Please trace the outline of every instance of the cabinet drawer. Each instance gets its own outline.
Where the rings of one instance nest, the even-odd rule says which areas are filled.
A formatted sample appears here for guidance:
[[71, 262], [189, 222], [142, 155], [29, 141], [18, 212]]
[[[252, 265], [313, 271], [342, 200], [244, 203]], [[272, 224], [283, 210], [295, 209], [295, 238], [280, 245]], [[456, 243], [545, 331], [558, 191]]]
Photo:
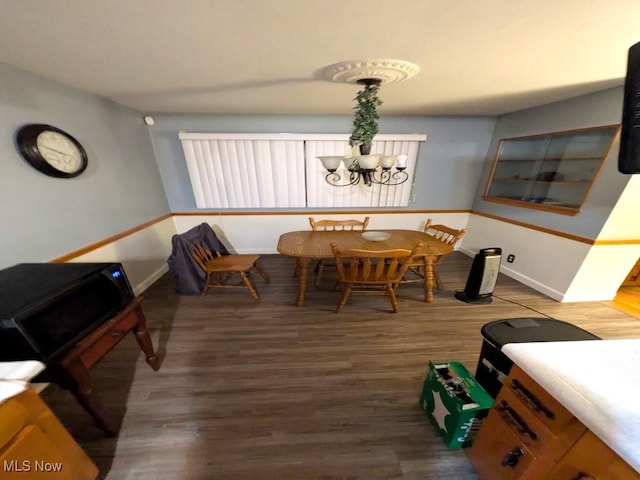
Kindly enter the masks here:
[[510, 480], [532, 479], [536, 478], [529, 473], [530, 468], [536, 466], [536, 457], [522, 442], [502, 419], [498, 412], [494, 409], [489, 414], [471, 448], [467, 449], [467, 454], [476, 472], [481, 480]]
[[640, 480], [640, 473], [637, 472], [590, 431], [587, 431], [567, 454], [556, 466], [547, 478], [549, 480], [582, 479], [586, 480], [590, 478], [601, 480]]
[[503, 389], [511, 393], [518, 398], [523, 405], [541, 422], [553, 432], [558, 433], [562, 431], [568, 424], [574, 422], [574, 416], [563, 406], [518, 367], [514, 365]]
[[493, 408], [502, 420], [527, 448], [536, 455], [541, 454], [548, 450], [558, 443], [558, 437], [554, 434], [524, 405], [509, 391], [502, 391]]
[[138, 319], [136, 315], [129, 315], [109, 321], [88, 338], [82, 341], [78, 350], [81, 362], [89, 368], [94, 365], [127, 335], [134, 327], [137, 323]]
[[530, 409], [526, 404], [520, 401], [518, 397], [509, 390], [503, 390], [496, 401], [494, 408], [519, 439], [537, 456], [559, 459], [561, 454], [573, 445], [586, 430], [585, 426], [574, 417], [569, 420], [559, 432], [552, 432]]

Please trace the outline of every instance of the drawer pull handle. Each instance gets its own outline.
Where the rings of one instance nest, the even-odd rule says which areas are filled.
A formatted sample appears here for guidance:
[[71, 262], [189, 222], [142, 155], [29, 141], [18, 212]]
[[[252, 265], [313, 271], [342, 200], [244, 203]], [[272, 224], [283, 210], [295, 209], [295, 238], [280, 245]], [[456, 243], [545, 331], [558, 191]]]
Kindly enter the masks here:
[[516, 467], [520, 460], [520, 458], [524, 453], [522, 449], [518, 447], [515, 447], [504, 456], [501, 465], [504, 466], [514, 468]]
[[555, 413], [547, 407], [532, 393], [520, 382], [516, 379], [511, 380], [511, 386], [515, 392], [519, 392], [524, 399], [531, 404], [532, 407], [538, 412], [542, 412], [548, 419], [554, 420], [556, 417]]
[[507, 402], [503, 400], [500, 405], [497, 407], [499, 411], [503, 412], [508, 415], [521, 433], [529, 435], [533, 441], [538, 439], [537, 435], [528, 425], [522, 418]]
[[595, 478], [583, 472], [579, 472], [579, 474], [571, 480], [595, 480]]
[[110, 336], [115, 337], [121, 337], [125, 332], [121, 330], [115, 330], [110, 332]]

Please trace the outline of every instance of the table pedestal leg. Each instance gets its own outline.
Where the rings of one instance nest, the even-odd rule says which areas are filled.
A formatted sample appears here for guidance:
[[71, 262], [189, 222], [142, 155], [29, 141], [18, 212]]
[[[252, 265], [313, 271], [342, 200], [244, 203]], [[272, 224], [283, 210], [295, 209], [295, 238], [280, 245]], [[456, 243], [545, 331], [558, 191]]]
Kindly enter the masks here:
[[296, 306], [300, 307], [304, 307], [304, 297], [307, 285], [309, 269], [310, 258], [304, 257], [298, 257], [298, 286]]

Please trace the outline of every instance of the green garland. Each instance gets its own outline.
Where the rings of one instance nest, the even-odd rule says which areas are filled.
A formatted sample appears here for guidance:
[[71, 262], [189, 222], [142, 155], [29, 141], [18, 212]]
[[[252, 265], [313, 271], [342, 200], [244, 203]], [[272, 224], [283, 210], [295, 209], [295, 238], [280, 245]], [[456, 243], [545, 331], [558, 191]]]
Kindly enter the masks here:
[[349, 141], [351, 147], [358, 145], [364, 146], [361, 150], [361, 154], [368, 154], [374, 137], [378, 132], [378, 120], [377, 107], [383, 103], [378, 97], [379, 84], [367, 84], [359, 91], [354, 99], [358, 103], [355, 107], [355, 116], [353, 121], [352, 132]]

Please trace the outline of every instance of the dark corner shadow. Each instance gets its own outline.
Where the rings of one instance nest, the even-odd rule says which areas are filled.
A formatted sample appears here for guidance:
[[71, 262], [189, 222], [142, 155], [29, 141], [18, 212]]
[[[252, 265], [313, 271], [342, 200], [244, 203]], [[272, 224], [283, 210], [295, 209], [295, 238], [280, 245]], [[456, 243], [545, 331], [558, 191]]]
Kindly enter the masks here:
[[[134, 379], [140, 378], [144, 381], [154, 381], [157, 373], [147, 363], [133, 333], [129, 334], [90, 370], [92, 386], [96, 395], [102, 404], [117, 432], [114, 436], [109, 436], [97, 426], [93, 418], [82, 407], [71, 392], [53, 383], [48, 385], [40, 394], [42, 398], [68, 431], [99, 469], [98, 479], [105, 479], [112, 466], [119, 438], [126, 426], [125, 417]], [[170, 274], [165, 274], [142, 294], [144, 298], [142, 307], [146, 320], [147, 328], [156, 353], [160, 360], [160, 373], [162, 370], [162, 362], [166, 355], [174, 318], [178, 306], [179, 298], [174, 292], [174, 281]]]

